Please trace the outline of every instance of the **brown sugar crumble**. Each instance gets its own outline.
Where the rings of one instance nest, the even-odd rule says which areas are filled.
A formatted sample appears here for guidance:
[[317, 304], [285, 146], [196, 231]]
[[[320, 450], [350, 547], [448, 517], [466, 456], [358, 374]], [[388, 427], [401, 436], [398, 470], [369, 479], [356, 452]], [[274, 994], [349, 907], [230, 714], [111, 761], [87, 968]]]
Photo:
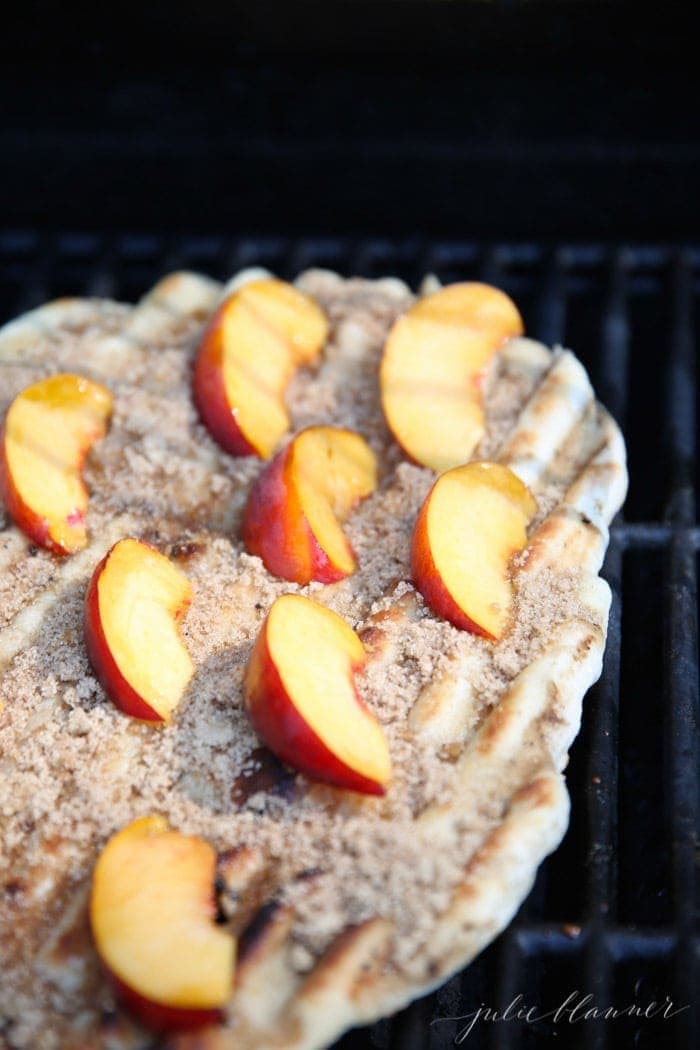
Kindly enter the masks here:
[[[293, 964], [303, 973], [345, 927], [378, 915], [393, 921], [396, 931], [391, 965], [416, 971], [436, 917], [443, 913], [475, 847], [502, 814], [491, 805], [474, 812], [471, 829], [435, 850], [416, 817], [454, 792], [455, 757], [516, 676], [534, 658], [557, 624], [571, 617], [595, 618], [581, 603], [577, 575], [545, 568], [515, 575], [514, 625], [497, 645], [457, 630], [429, 613], [410, 583], [409, 544], [416, 514], [436, 475], [405, 460], [387, 430], [380, 407], [377, 375], [384, 339], [393, 320], [413, 302], [408, 288], [393, 279], [371, 282], [310, 270], [297, 283], [323, 305], [331, 321], [331, 338], [318, 368], [298, 372], [287, 391], [294, 430], [328, 422], [360, 431], [381, 461], [380, 488], [351, 515], [345, 529], [359, 560], [359, 571], [340, 583], [301, 588], [272, 577], [236, 536], [249, 486], [262, 468], [256, 459], [234, 459], [221, 452], [198, 421], [190, 394], [190, 367], [201, 323], [182, 322], [159, 344], [133, 342], [110, 357], [110, 340], [118, 337], [131, 308], [103, 304], [84, 327], [47, 332], [23, 359], [1, 364], [0, 418], [17, 392], [52, 371], [77, 371], [108, 384], [114, 396], [114, 414], [108, 436], [92, 449], [87, 465], [91, 550], [64, 562], [26, 545], [5, 518], [0, 518], [0, 721], [0, 1044], [42, 1050], [71, 1045], [66, 1032], [85, 1032], [85, 1045], [115, 1005], [85, 932], [60, 942], [54, 932], [68, 921], [84, 925], [86, 887], [99, 851], [112, 833], [139, 816], [158, 811], [181, 831], [206, 837], [220, 853], [244, 846], [260, 859], [265, 894], [295, 908]], [[395, 773], [385, 798], [368, 798], [310, 783], [302, 775], [269, 765], [242, 707], [241, 682], [253, 641], [273, 599], [297, 589], [334, 609], [362, 634], [371, 658], [358, 681], [360, 693], [384, 725]], [[158, 728], [128, 719], [109, 703], [88, 665], [82, 630], [85, 587], [103, 549], [125, 534], [147, 538], [175, 559], [193, 584], [194, 598], [182, 630], [196, 673], [171, 726]], [[484, 384], [487, 431], [478, 455], [495, 457], [545, 368], [525, 370], [497, 355]], [[457, 737], [436, 744], [413, 729], [409, 716], [427, 686], [451, 676], [468, 676], [471, 692], [469, 714]], [[555, 505], [587, 454], [584, 435], [574, 431], [537, 494], [542, 515]]]

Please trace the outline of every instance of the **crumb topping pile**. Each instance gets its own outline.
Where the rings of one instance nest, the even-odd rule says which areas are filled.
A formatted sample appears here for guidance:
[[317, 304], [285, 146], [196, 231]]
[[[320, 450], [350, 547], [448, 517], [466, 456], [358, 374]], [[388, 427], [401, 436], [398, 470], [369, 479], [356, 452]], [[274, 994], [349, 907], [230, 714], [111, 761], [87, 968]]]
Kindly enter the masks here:
[[[12, 1046], [48, 1046], [62, 1016], [89, 1029], [114, 1003], [88, 941], [81, 943], [74, 965], [57, 974], [45, 957], [54, 926], [83, 900], [97, 855], [110, 835], [140, 815], [163, 813], [175, 829], [205, 837], [221, 854], [244, 845], [260, 855], [266, 896], [295, 908], [293, 965], [304, 972], [344, 928], [379, 914], [396, 928], [391, 966], [416, 973], [435, 918], [443, 913], [476, 845], [503, 814], [498, 804], [480, 806], [464, 833], [454, 833], [447, 848], [433, 849], [415, 819], [428, 806], [451, 798], [460, 739], [437, 747], [410, 729], [408, 714], [426, 686], [455, 671], [468, 676], [473, 693], [472, 724], [477, 725], [564, 618], [591, 615], [581, 604], [577, 577], [544, 569], [516, 575], [514, 626], [495, 644], [453, 628], [426, 609], [410, 583], [410, 538], [417, 513], [436, 475], [405, 461], [383, 422], [376, 374], [390, 324], [414, 301], [401, 282], [348, 280], [312, 271], [298, 282], [328, 312], [332, 334], [318, 367], [298, 371], [286, 393], [294, 431], [313, 424], [337, 424], [362, 433], [379, 457], [378, 490], [353, 512], [344, 527], [359, 562], [358, 572], [337, 584], [300, 587], [272, 577], [238, 540], [238, 524], [249, 487], [264, 466], [257, 458], [234, 459], [219, 450], [197, 418], [190, 393], [190, 369], [203, 319], [175, 325], [164, 344], [145, 343], [109, 356], [109, 335], [119, 335], [131, 308], [99, 303], [94, 323], [49, 334], [24, 361], [1, 364], [0, 418], [19, 391], [54, 371], [75, 371], [107, 384], [115, 398], [110, 433], [91, 450], [84, 475], [90, 494], [87, 524], [92, 541], [106, 547], [126, 534], [146, 539], [172, 558], [191, 580], [194, 598], [181, 632], [195, 666], [195, 675], [171, 725], [156, 728], [126, 717], [109, 702], [89, 667], [83, 639], [83, 602], [87, 583], [100, 556], [89, 550], [67, 562], [35, 548], [17, 548], [17, 534], [0, 509], [0, 646], [15, 633], [22, 643], [0, 671], [0, 971], [0, 1017], [8, 1015]], [[261, 746], [242, 708], [242, 679], [252, 644], [274, 598], [297, 590], [336, 610], [362, 635], [371, 658], [357, 681], [360, 694], [383, 724], [395, 771], [385, 798], [370, 798], [319, 785], [280, 767]], [[487, 432], [477, 457], [494, 456], [539, 378], [510, 369], [497, 356], [484, 384]], [[556, 503], [578, 467], [575, 440], [540, 499], [540, 518]]]

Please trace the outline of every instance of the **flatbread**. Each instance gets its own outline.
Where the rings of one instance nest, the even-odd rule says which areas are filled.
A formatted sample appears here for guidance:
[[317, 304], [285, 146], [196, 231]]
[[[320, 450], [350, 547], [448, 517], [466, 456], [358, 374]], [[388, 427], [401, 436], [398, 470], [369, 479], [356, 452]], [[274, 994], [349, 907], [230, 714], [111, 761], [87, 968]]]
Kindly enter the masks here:
[[[562, 771], [580, 723], [582, 698], [600, 673], [611, 592], [599, 575], [612, 518], [624, 499], [627, 483], [624, 442], [613, 420], [595, 400], [586, 372], [572, 353], [524, 339], [511, 340], [496, 356], [485, 384], [486, 435], [474, 458], [495, 458], [511, 467], [534, 491], [540, 509], [516, 573], [515, 623], [497, 645], [461, 632], [432, 616], [408, 581], [408, 547], [414, 517], [435, 476], [405, 461], [383, 424], [376, 372], [387, 330], [414, 298], [402, 281], [345, 279], [326, 271], [308, 271], [296, 282], [328, 311], [332, 332], [319, 369], [298, 373], [287, 392], [294, 431], [316, 422], [350, 426], [367, 437], [381, 460], [380, 486], [345, 525], [361, 567], [348, 581], [300, 588], [272, 578], [236, 539], [241, 510], [261, 462], [225, 456], [198, 422], [188, 389], [191, 360], [203, 325], [222, 296], [252, 275], [247, 271], [225, 286], [195, 274], [174, 274], [161, 281], [136, 308], [101, 300], [59, 300], [0, 330], [0, 416], [20, 389], [54, 371], [76, 371], [107, 384], [116, 398], [110, 434], [93, 449], [87, 464], [89, 548], [61, 562], [36, 549], [6, 520], [0, 534], [0, 767], [5, 788], [0, 806], [0, 1035], [11, 1048], [147, 1047], [158, 1043], [117, 1009], [88, 935], [86, 905], [94, 861], [108, 836], [137, 816], [162, 811], [176, 828], [208, 838], [219, 852], [220, 905], [233, 933], [241, 934], [236, 983], [225, 1025], [170, 1039], [178, 1048], [325, 1048], [347, 1028], [391, 1013], [460, 969], [505, 927], [532, 885], [538, 865], [564, 835], [570, 807]], [[298, 590], [333, 607], [360, 632], [370, 657], [359, 689], [386, 729], [396, 773], [386, 799], [367, 799], [312, 783], [278, 765], [261, 749], [242, 709], [240, 684], [248, 653], [268, 607], [278, 594]], [[190, 691], [173, 724], [164, 730], [136, 724], [111, 707], [90, 671], [82, 638], [82, 598], [92, 570], [110, 545], [125, 534], [149, 539], [176, 560], [194, 583], [195, 599], [183, 627], [196, 670]]]

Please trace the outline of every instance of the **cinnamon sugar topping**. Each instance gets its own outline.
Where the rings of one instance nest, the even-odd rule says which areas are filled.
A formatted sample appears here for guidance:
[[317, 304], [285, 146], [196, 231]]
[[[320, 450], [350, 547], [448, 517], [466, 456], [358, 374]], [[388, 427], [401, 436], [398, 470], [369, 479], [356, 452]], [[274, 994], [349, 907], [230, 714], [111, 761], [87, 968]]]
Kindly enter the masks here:
[[[86, 477], [91, 496], [87, 523], [93, 546], [81, 560], [60, 561], [26, 546], [8, 525], [0, 534], [0, 729], [0, 1018], [0, 1037], [12, 1047], [50, 1048], [75, 1045], [79, 1031], [91, 1047], [113, 1001], [86, 936], [52, 943], [56, 924], [84, 922], [85, 892], [98, 853], [109, 835], [140, 815], [162, 812], [177, 829], [207, 838], [222, 855], [245, 848], [245, 867], [234, 867], [241, 884], [224, 899], [252, 910], [271, 898], [294, 907], [292, 963], [303, 973], [343, 929], [376, 915], [391, 919], [396, 929], [391, 965], [411, 971], [425, 964], [420, 954], [476, 847], [502, 815], [476, 787], [469, 825], [434, 848], [431, 826], [417, 818], [455, 792], [459, 754], [516, 676], [547, 642], [555, 625], [574, 616], [596, 619], [581, 603], [577, 575], [545, 568], [515, 574], [516, 602], [512, 627], [497, 645], [457, 630], [428, 611], [410, 584], [409, 548], [414, 519], [435, 475], [402, 459], [383, 422], [377, 385], [378, 366], [388, 327], [413, 299], [401, 282], [348, 281], [320, 271], [303, 274], [298, 284], [324, 306], [331, 320], [331, 340], [317, 369], [298, 372], [287, 394], [294, 427], [330, 423], [356, 429], [370, 442], [382, 464], [379, 489], [350, 516], [345, 529], [359, 560], [358, 573], [334, 585], [312, 584], [301, 592], [331, 607], [362, 633], [370, 660], [358, 683], [361, 694], [383, 724], [396, 772], [385, 798], [368, 798], [312, 783], [268, 760], [241, 707], [242, 677], [254, 638], [273, 599], [298, 587], [274, 578], [240, 546], [236, 530], [249, 486], [262, 467], [257, 459], [234, 459], [219, 451], [197, 419], [189, 392], [190, 365], [202, 322], [182, 321], [161, 344], [129, 342], [107, 353], [131, 311], [109, 304], [84, 329], [49, 332], [18, 362], [1, 365], [0, 417], [19, 390], [50, 372], [75, 370], [108, 384], [115, 398], [111, 431], [90, 453]], [[115, 710], [89, 668], [82, 631], [84, 593], [103, 546], [126, 534], [144, 537], [177, 560], [195, 592], [182, 632], [196, 669], [186, 697], [169, 727], [142, 725]], [[539, 378], [498, 357], [486, 384], [487, 433], [479, 453], [494, 457]], [[430, 719], [410, 715], [427, 687], [466, 681], [461, 721], [447, 721], [438, 744], [423, 729]], [[582, 427], [537, 495], [549, 510], [579, 468], [586, 437]], [[435, 694], [429, 712], [442, 711], [442, 695]]]

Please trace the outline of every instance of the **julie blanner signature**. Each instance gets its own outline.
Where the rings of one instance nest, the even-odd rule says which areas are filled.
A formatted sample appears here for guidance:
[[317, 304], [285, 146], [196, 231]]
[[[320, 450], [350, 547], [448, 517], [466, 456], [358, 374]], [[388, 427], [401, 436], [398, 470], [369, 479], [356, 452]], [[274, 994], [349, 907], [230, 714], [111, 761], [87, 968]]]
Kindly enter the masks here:
[[548, 1020], [555, 1024], [563, 1022], [572, 1024], [598, 1019], [609, 1021], [624, 1018], [650, 1019], [658, 1018], [668, 1020], [689, 1009], [689, 1005], [676, 1005], [667, 995], [662, 1003], [652, 1000], [644, 1004], [633, 1002], [621, 1007], [611, 1005], [603, 1006], [595, 1003], [593, 994], [574, 990], [558, 1006], [549, 1010], [542, 1010], [536, 1005], [528, 1006], [523, 995], [519, 994], [502, 1010], [481, 1004], [473, 1011], [457, 1016], [434, 1019], [430, 1024], [455, 1023], [460, 1026], [454, 1040], [454, 1045], [462, 1045], [479, 1022], [495, 1023], [517, 1021], [532, 1024]]

